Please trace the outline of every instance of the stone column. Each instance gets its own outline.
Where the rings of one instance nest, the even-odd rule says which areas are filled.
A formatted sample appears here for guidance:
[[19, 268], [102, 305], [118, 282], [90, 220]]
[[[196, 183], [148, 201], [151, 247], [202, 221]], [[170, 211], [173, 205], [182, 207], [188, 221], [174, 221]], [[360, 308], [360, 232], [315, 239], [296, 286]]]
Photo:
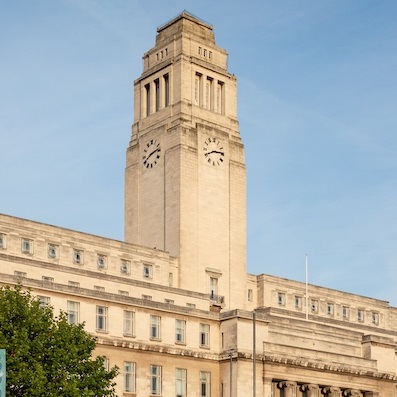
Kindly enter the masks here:
[[354, 389], [347, 389], [343, 391], [343, 396], [350, 397], [363, 397], [362, 393], [358, 390]]
[[328, 386], [323, 388], [322, 392], [325, 396], [326, 397], [340, 397], [341, 395], [341, 393], [340, 388], [336, 387]]
[[283, 397], [296, 397], [296, 388], [297, 384], [296, 382], [288, 381], [281, 381], [283, 382], [279, 382], [278, 387], [279, 388], [281, 389], [283, 393]]
[[319, 386], [314, 384], [305, 384], [301, 386], [301, 391], [304, 392], [305, 392], [305, 397], [319, 397]]

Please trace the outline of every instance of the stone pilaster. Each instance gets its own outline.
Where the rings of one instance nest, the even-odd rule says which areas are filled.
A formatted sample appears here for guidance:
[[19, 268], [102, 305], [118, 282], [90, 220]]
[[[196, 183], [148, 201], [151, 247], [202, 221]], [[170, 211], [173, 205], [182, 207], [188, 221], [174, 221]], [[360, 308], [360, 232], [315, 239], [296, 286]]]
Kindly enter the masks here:
[[301, 386], [301, 391], [304, 392], [304, 396], [307, 397], [318, 397], [319, 395], [319, 386], [315, 384], [305, 384]]

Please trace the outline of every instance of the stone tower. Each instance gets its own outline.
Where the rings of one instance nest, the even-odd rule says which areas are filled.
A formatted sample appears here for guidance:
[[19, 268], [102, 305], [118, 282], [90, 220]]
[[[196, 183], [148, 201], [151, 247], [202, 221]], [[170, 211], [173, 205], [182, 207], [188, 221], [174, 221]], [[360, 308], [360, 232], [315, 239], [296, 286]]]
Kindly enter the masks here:
[[227, 52], [216, 45], [212, 26], [188, 13], [184, 12], [158, 29], [155, 46], [143, 55], [144, 69], [142, 74], [134, 83], [134, 120], [131, 139], [128, 147], [125, 176], [125, 238], [127, 242], [164, 250], [179, 258], [179, 279], [172, 281], [174, 286], [198, 292], [210, 293], [212, 304], [228, 308], [240, 307], [245, 293], [246, 267], [246, 172], [243, 146], [239, 132], [237, 116], [236, 77], [227, 71]]

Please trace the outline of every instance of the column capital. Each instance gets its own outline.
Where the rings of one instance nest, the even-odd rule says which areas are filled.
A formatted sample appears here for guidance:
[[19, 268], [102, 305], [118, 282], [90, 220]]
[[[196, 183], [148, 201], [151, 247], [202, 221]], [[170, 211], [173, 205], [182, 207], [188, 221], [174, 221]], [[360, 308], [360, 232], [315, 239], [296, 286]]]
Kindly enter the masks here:
[[297, 383], [293, 381], [283, 381], [279, 382], [277, 386], [279, 386], [277, 387], [281, 389], [283, 388], [287, 388], [296, 387], [297, 385]]
[[350, 397], [363, 397], [362, 393], [359, 390], [355, 389], [347, 389], [343, 391], [343, 396]]
[[339, 387], [329, 386], [327, 386], [322, 389], [322, 393], [327, 397], [340, 397], [341, 395], [341, 391]]

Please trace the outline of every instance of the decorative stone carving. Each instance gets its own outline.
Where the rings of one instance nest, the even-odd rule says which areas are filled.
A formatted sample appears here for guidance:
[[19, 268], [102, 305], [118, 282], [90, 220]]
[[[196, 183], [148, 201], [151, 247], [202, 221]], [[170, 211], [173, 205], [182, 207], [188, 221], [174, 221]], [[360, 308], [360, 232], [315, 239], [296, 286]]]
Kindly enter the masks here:
[[303, 384], [301, 387], [301, 391], [306, 393], [303, 395], [306, 397], [318, 397], [319, 395], [319, 386], [315, 384]]
[[323, 388], [322, 392], [325, 396], [326, 397], [340, 397], [341, 395], [341, 391], [339, 387], [328, 386]]
[[354, 389], [347, 389], [343, 391], [343, 396], [350, 397], [363, 397], [362, 393], [358, 390]]
[[283, 381], [278, 383], [278, 388], [283, 390], [283, 396], [286, 397], [296, 397], [296, 391], [297, 383], [292, 381]]

